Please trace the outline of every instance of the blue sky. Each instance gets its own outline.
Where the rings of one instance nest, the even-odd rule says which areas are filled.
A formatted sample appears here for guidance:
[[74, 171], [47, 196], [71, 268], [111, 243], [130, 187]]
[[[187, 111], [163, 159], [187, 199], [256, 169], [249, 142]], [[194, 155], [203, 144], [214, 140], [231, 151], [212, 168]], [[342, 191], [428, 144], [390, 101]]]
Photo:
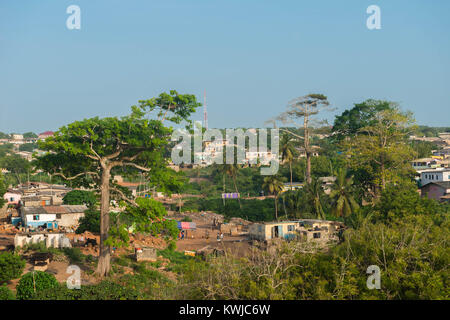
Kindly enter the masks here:
[[[449, 86], [450, 64], [450, 0], [425, 1], [419, 0], [357, 0], [275, 1], [225, 0], [219, 1], [163, 0], [159, 1], [139, 0], [122, 1], [114, 0], [39, 0], [0, 0], [0, 131], [15, 132], [54, 130], [72, 121], [95, 116], [118, 116], [127, 114], [130, 106], [140, 99], [153, 97], [163, 91], [175, 89], [183, 93], [193, 93], [203, 100], [203, 90], [207, 91], [209, 127], [262, 127], [265, 121], [284, 110], [287, 102], [292, 98], [313, 92], [325, 93], [337, 111], [323, 115], [331, 121], [334, 115], [367, 98], [386, 99], [399, 102], [403, 108], [413, 111], [419, 124], [450, 126], [450, 90]], [[381, 9], [381, 30], [368, 30], [366, 26], [366, 7], [376, 3]], [[81, 7], [81, 30], [67, 30], [66, 25], [66, 8], [73, 4]], [[200, 112], [193, 117], [202, 120]]]

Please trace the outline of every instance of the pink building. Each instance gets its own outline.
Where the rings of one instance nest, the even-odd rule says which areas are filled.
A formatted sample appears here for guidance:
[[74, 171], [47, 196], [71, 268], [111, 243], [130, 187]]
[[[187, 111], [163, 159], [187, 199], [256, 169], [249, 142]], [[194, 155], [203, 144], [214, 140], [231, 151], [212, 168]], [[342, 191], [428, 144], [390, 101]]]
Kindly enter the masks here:
[[40, 134], [39, 133], [38, 140], [45, 140], [45, 139], [54, 135], [54, 132], [50, 131], [45, 131], [47, 132], [44, 132]]
[[8, 190], [4, 195], [3, 197], [7, 202], [8, 200], [8, 205], [11, 204], [15, 204], [16, 206], [20, 202], [22, 194], [21, 192], [12, 190]]

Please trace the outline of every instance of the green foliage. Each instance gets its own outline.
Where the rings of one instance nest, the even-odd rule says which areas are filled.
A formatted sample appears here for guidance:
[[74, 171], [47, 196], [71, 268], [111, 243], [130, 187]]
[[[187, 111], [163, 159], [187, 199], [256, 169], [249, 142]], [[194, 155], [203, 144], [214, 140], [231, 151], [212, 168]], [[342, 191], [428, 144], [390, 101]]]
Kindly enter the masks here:
[[353, 177], [347, 177], [347, 170], [339, 169], [336, 180], [332, 188], [330, 195], [332, 202], [332, 210], [335, 216], [340, 217], [345, 217], [359, 210], [359, 205], [354, 198], [352, 194], [354, 189], [353, 182]]
[[23, 271], [25, 267], [25, 261], [19, 256], [9, 252], [0, 253], [0, 283], [2, 283], [10, 280], [19, 278]]
[[19, 151], [33, 152], [36, 149], [38, 149], [38, 147], [37, 143], [27, 143], [19, 145]]
[[21, 184], [21, 174], [27, 174], [30, 170], [31, 172], [31, 166], [30, 162], [24, 159], [18, 155], [16, 154], [10, 154], [0, 159], [0, 167], [4, 168], [11, 172], [14, 176], [17, 184]]
[[27, 132], [23, 134], [23, 136], [25, 139], [30, 138], [38, 138], [38, 135], [33, 132]]
[[146, 233], [154, 236], [161, 235], [165, 235], [171, 238], [177, 237], [179, 231], [178, 230], [176, 221], [172, 220], [166, 219], [167, 211], [162, 203], [153, 199], [145, 198], [137, 198], [136, 201], [137, 206], [129, 206], [127, 209], [125, 214], [120, 217], [121, 221], [128, 226], [132, 226], [135, 232]]
[[335, 138], [342, 139], [345, 137], [354, 136], [363, 128], [374, 124], [375, 115], [380, 111], [391, 110], [395, 107], [391, 102], [378, 100], [369, 99], [361, 103], [356, 104], [352, 109], [346, 110], [340, 115], [336, 117], [332, 130], [335, 134]]
[[59, 285], [56, 279], [53, 275], [44, 272], [38, 271], [33, 271], [24, 275], [20, 280], [16, 288], [17, 294], [17, 298], [21, 300], [25, 300], [32, 299], [35, 293], [38, 292], [49, 289], [56, 289]]
[[7, 202], [3, 197], [4, 195], [7, 191], [7, 186], [6, 186], [4, 178], [2, 173], [0, 171], [0, 207], [1, 209], [6, 202]]
[[71, 263], [76, 263], [84, 261], [86, 259], [79, 248], [64, 248], [63, 250], [64, 254], [68, 257]]
[[83, 204], [89, 207], [94, 207], [97, 202], [97, 198], [94, 192], [90, 191], [80, 190], [74, 190], [69, 192], [64, 196], [63, 200], [64, 204], [71, 205], [83, 205]]
[[36, 292], [31, 299], [36, 300], [135, 300], [142, 297], [139, 292], [121, 284], [115, 283], [111, 281], [103, 281], [96, 285], [83, 286], [79, 289], [69, 289], [64, 285], [59, 285], [53, 288]]
[[86, 231], [88, 231], [94, 233], [99, 233], [100, 231], [100, 213], [99, 211], [92, 208], [91, 208], [87, 210], [86, 209], [84, 217], [80, 218], [79, 221], [79, 225], [76, 231], [77, 234], [80, 234]]
[[0, 285], [0, 301], [5, 300], [15, 300], [15, 296], [13, 292], [5, 285]]
[[382, 194], [380, 200], [375, 207], [374, 216], [377, 219], [381, 219], [384, 221], [390, 221], [410, 215], [435, 215], [441, 211], [441, 208], [438, 203], [434, 200], [426, 198], [422, 198], [417, 191], [417, 186], [411, 182], [404, 182], [404, 183], [393, 185], [395, 184], [388, 185]]

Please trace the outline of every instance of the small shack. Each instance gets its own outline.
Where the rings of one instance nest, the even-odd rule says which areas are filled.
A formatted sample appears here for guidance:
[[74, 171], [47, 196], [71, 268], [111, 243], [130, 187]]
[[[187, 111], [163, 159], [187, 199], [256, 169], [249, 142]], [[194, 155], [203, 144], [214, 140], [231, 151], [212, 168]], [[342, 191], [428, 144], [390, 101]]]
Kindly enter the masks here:
[[149, 261], [153, 262], [157, 260], [157, 255], [156, 248], [144, 247], [137, 248], [139, 247], [135, 248], [135, 258], [137, 262], [145, 261]]

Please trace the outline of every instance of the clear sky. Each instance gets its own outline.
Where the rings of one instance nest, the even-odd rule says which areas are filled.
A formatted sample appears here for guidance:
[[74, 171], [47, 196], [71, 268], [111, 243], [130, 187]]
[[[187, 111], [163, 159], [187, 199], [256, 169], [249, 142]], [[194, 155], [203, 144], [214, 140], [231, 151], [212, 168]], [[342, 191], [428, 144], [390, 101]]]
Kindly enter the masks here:
[[[314, 92], [326, 94], [337, 111], [325, 116], [330, 120], [338, 113], [367, 98], [386, 99], [399, 102], [403, 108], [414, 111], [418, 123], [437, 126], [450, 126], [450, 90], [449, 86], [450, 64], [450, 0], [343, 0], [288, 1], [240, 0], [178, 0], [107, 0], [0, 0], [0, 132], [17, 132], [54, 130], [72, 121], [95, 116], [118, 116], [127, 114], [130, 106], [140, 99], [153, 97], [163, 91], [175, 89], [183, 93], [193, 93], [203, 100], [203, 90], [207, 91], [209, 127], [262, 127], [265, 121], [284, 110], [287, 102], [292, 98]], [[68, 30], [66, 26], [66, 8], [73, 3], [81, 8], [81, 30]], [[381, 30], [367, 30], [367, 7], [373, 3], [381, 8]], [[194, 119], [202, 120], [200, 111]]]

